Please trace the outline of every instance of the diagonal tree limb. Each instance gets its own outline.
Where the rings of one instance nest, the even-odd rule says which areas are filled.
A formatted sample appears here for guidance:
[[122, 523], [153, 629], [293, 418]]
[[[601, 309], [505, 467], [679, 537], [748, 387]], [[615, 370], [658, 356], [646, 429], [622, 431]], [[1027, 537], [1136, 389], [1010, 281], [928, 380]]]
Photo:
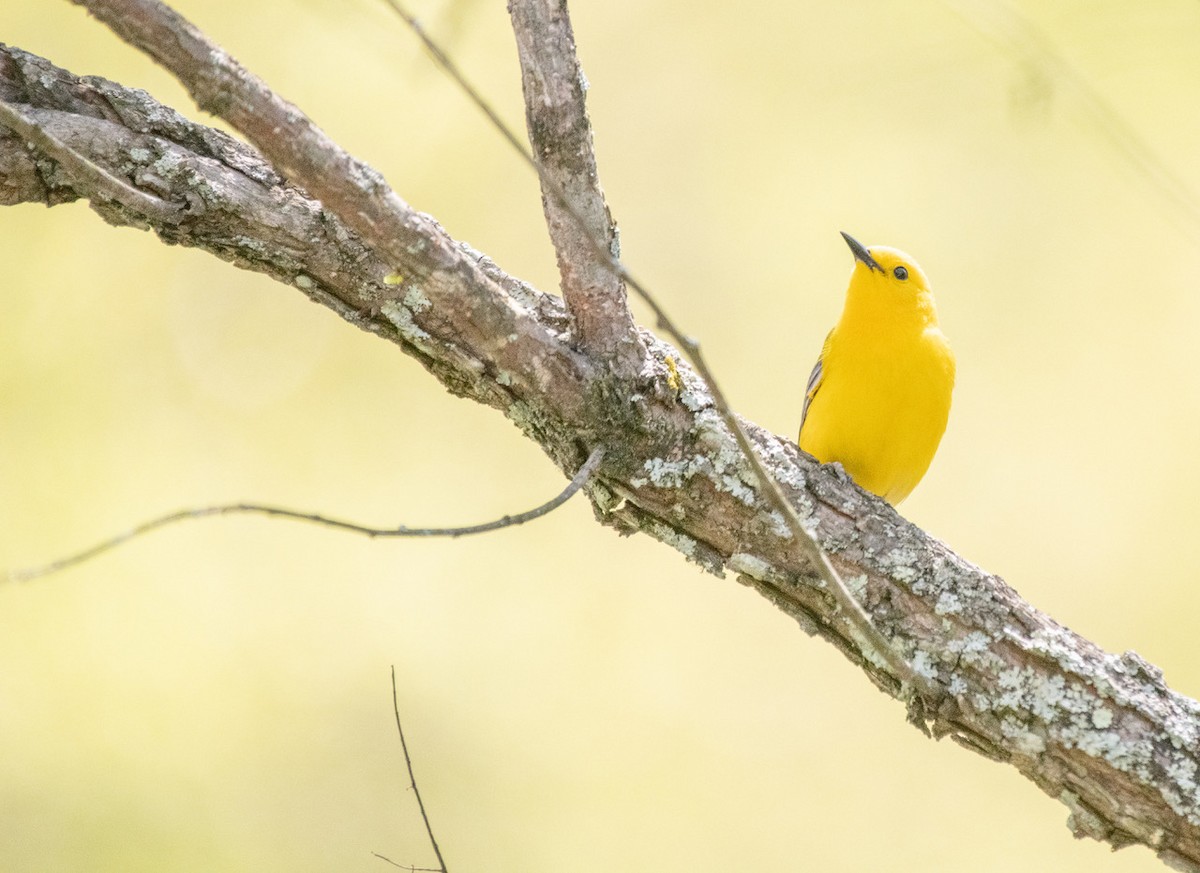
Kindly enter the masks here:
[[[532, 155], [518, 149], [538, 169], [548, 225], [556, 242], [565, 286], [575, 273], [562, 263], [571, 252], [581, 258], [590, 275], [604, 270], [620, 292], [623, 279], [655, 313], [658, 327], [683, 348], [728, 430], [751, 469], [752, 477], [771, 514], [779, 516], [782, 530], [802, 545], [822, 584], [834, 598], [868, 659], [879, 660], [901, 682], [910, 711], [910, 722], [925, 731], [925, 709], [940, 705], [943, 689], [914, 670], [862, 608], [760, 459], [727, 399], [696, 340], [684, 334], [653, 294], [626, 270], [615, 247], [616, 232], [600, 189], [584, 97], [583, 74], [577, 58], [566, 0], [508, 0], [520, 50]], [[622, 316], [629, 317], [623, 294], [618, 298], [595, 292], [578, 304], [589, 308], [593, 319], [603, 312], [596, 300], [619, 301], [620, 307], [608, 324], [608, 330], [623, 327]], [[439, 51], [441, 61], [512, 143], [516, 139], [463, 80], [452, 63]]]
[[[75, 0], [111, 27], [117, 35], [154, 58], [177, 77], [198, 103], [223, 117], [258, 146], [285, 174], [315, 193], [375, 250], [401, 264], [422, 283], [410, 286], [404, 302], [414, 293], [435, 319], [443, 309], [438, 303], [462, 305], [461, 270], [428, 272], [411, 257], [421, 250], [410, 236], [421, 220], [373, 170], [341, 149], [296, 107], [277, 95], [161, 0]], [[858, 603], [778, 485], [760, 461], [695, 342], [683, 336], [656, 301], [591, 237], [588, 218], [578, 219], [574, 203], [561, 195], [559, 183], [579, 162], [555, 160], [555, 149], [563, 144], [550, 137], [538, 147], [559, 178], [538, 173], [561, 221], [571, 220], [576, 225], [572, 243], [586, 245], [593, 272], [603, 266], [615, 277], [625, 277], [657, 314], [660, 325], [685, 345], [720, 416], [750, 469], [745, 478], [766, 497], [767, 511], [780, 519], [780, 535], [793, 538], [834, 599], [864, 654], [900, 681], [912, 722], [925, 731], [925, 710], [939, 706], [942, 688], [914, 670]], [[623, 351], [617, 357], [588, 355], [597, 389], [611, 398], [630, 393], [614, 384], [631, 373], [620, 363], [633, 351], [642, 351], [622, 296], [617, 317], [603, 327]], [[546, 39], [548, 54], [563, 53], [568, 57], [546, 65], [541, 74], [549, 80], [556, 69], [579, 72], [564, 7], [557, 7], [557, 15], [529, 17], [530, 22], [552, 26], [559, 37]], [[567, 119], [586, 119], [581, 90], [575, 100], [574, 82], [557, 98]], [[588, 318], [600, 330], [607, 309], [591, 305], [603, 299], [603, 294], [588, 296]], [[589, 190], [583, 191], [585, 205], [596, 203]], [[575, 145], [590, 152], [589, 136]], [[450, 250], [447, 246], [436, 246], [433, 255]], [[506, 347], [518, 334], [504, 334]], [[366, 191], [358, 182], [362, 179], [372, 180]], [[615, 338], [625, 329], [631, 333], [621, 341]], [[559, 465], [575, 466], [571, 457]], [[438, 49], [442, 63], [453, 69]], [[410, 311], [398, 314], [411, 321]]]
[[[820, 581], [833, 596], [868, 659], [879, 660], [902, 684], [912, 723], [925, 731], [925, 711], [940, 704], [942, 689], [913, 669], [859, 604], [758, 456], [745, 430], [723, 394], [698, 342], [684, 334], [650, 291], [630, 274], [608, 242], [603, 228], [612, 227], [606, 206], [602, 214], [586, 207], [604, 206], [591, 156], [590, 128], [579, 80], [581, 75], [565, 4], [555, 5], [550, 16], [520, 12], [514, 13], [515, 27], [535, 30], [554, 19], [553, 34], [527, 41], [536, 45], [535, 54], [548, 46], [551, 54], [558, 52], [566, 57], [536, 67], [536, 78], [570, 77], [565, 83], [543, 82], [530, 91], [530, 102], [543, 101], [542, 92], [555, 92], [560, 103], [550, 115], [579, 121], [589, 136], [546, 136], [531, 130], [537, 155], [527, 151], [517, 137], [399, 0], [385, 0], [419, 37], [438, 63], [519, 155], [537, 171], [545, 202], [554, 210], [546, 214], [555, 236], [569, 229], [559, 255], [572, 245], [586, 251], [593, 272], [602, 265], [620, 290], [620, 282], [627, 283], [656, 315], [658, 327], [685, 350], [725, 426], [734, 439], [769, 510], [780, 517], [782, 535], [793, 537], [803, 548]], [[581, 196], [584, 209], [578, 208], [558, 182], [573, 167], [583, 167], [589, 174]], [[541, 10], [542, 0], [510, 0], [510, 7], [531, 7]], [[620, 366], [619, 361], [593, 354], [605, 368], [615, 372]], [[609, 331], [624, 326], [620, 314], [605, 326]], [[530, 110], [531, 128], [536, 127], [537, 110]], [[628, 315], [623, 296], [619, 301], [621, 313]], [[590, 317], [597, 318], [603, 310], [593, 307]], [[589, 159], [581, 163], [578, 150], [584, 150]], [[593, 234], [594, 225], [602, 218], [602, 228]], [[580, 296], [580, 306], [588, 302]]]
[[[537, 293], [446, 236], [428, 217], [412, 224], [417, 239], [426, 241], [409, 259], [432, 277], [447, 252], [471, 267], [455, 275], [466, 289], [463, 302], [440, 292], [435, 307], [417, 284], [395, 291], [380, 281], [396, 265], [376, 257], [359, 236], [304, 192], [283, 182], [253, 149], [184, 119], [142, 93], [96, 79], [78, 79], [20, 51], [0, 47], [0, 96], [77, 152], [135, 187], [145, 187], [166, 201], [188, 204], [188, 219], [174, 226], [108, 201], [89, 176], [76, 177], [50, 155], [29, 151], [21, 137], [0, 134], [0, 194], [6, 203], [34, 201], [51, 205], [85, 196], [108, 222], [151, 228], [167, 242], [198, 246], [243, 267], [272, 275], [413, 355], [451, 390], [501, 409], [563, 466], [577, 467], [589, 443], [605, 444], [611, 451], [589, 491], [600, 520], [625, 532], [648, 532], [719, 575], [731, 571], [814, 633], [833, 643], [886, 693], [897, 695], [900, 683], [883, 665], [864, 661], [828, 593], [815, 582], [810, 565], [757, 496], [748, 470], [694, 373], [680, 368], [678, 390], [667, 387], [665, 358], [679, 353], [643, 332], [655, 381], [609, 379], [598, 391], [598, 367], [561, 338], [569, 319], [559, 300]], [[975, 567], [896, 515], [888, 505], [823, 471], [791, 443], [746, 423], [756, 448], [879, 627], [919, 671], [948, 692], [941, 708], [928, 714], [931, 730], [995, 760], [1007, 762], [1070, 808], [1073, 831], [1120, 846], [1142, 842], [1177, 869], [1200, 870], [1200, 704], [1168, 689], [1159, 671], [1133, 653], [1111, 656], [1034, 609], [999, 579]], [[529, 360], [508, 371], [515, 356], [508, 335], [487, 332], [516, 326]]]
[[[200, 108], [226, 119], [255, 145], [270, 164], [289, 180], [303, 179], [308, 192], [341, 218], [363, 243], [386, 261], [387, 266], [375, 279], [399, 274], [401, 283], [382, 287], [361, 305], [366, 312], [381, 313], [415, 340], [449, 344], [464, 352], [485, 347], [508, 381], [529, 387], [576, 383], [589, 380], [590, 361], [581, 355], [541, 359], [535, 352], [547, 339], [538, 323], [513, 310], [473, 256], [445, 234], [433, 219], [410, 208], [376, 171], [341, 149], [295, 106], [282, 99], [183, 18], [158, 0], [72, 0], [110, 27], [123, 40], [143, 51], [180, 80]], [[469, 319], [445, 319], [443, 314], [453, 310], [473, 312]], [[579, 420], [583, 408], [554, 410], [557, 414]], [[580, 447], [568, 467], [577, 468], [589, 452]], [[578, 396], [573, 390], [551, 392], [565, 400]]]

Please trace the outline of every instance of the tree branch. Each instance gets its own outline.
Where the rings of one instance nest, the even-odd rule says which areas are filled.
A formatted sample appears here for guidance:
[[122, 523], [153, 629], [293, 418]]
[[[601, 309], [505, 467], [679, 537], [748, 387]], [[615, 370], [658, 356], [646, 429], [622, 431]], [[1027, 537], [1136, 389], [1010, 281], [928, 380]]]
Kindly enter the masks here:
[[[124, 40], [149, 55], [180, 80], [201, 108], [225, 119], [248, 138], [286, 179], [303, 179], [309, 193], [317, 198], [388, 265], [374, 277], [375, 292], [351, 305], [383, 315], [414, 342], [454, 347], [461, 356], [482, 350], [492, 367], [491, 374], [568, 402], [577, 398], [579, 381], [587, 381], [590, 364], [585, 357], [564, 352], [546, 359], [537, 352], [550, 340], [541, 325], [513, 307], [471, 253], [449, 238], [431, 217], [416, 212], [396, 194], [376, 171], [342, 150], [295, 106], [282, 99], [178, 14], [158, 0], [72, 0], [86, 8]], [[555, 415], [582, 422], [585, 409], [553, 409]], [[378, 283], [384, 276], [397, 274], [404, 280], [390, 287]], [[581, 448], [568, 466], [576, 469], [589, 452]], [[463, 317], [444, 317], [456, 311]]]
[[167, 203], [128, 184], [80, 155], [52, 133], [53, 120], [45, 119], [39, 124], [27, 118], [8, 103], [0, 102], [0, 124], [21, 135], [28, 143], [67, 168], [76, 177], [92, 176], [92, 184], [96, 192], [104, 194], [110, 199], [164, 223], [173, 223], [179, 220], [183, 210], [179, 205]]
[[[284, 183], [253, 149], [186, 120], [141, 93], [98, 79], [78, 79], [26, 53], [0, 46], [0, 97], [79, 154], [132, 187], [186, 207], [177, 225], [112, 200], [91, 174], [79, 172], [14, 135], [0, 135], [0, 194], [6, 203], [36, 201], [49, 205], [83, 197], [109, 222], [151, 228], [168, 243], [192, 245], [285, 282], [413, 355], [453, 392], [501, 409], [565, 469], [576, 469], [592, 445], [610, 450], [588, 490], [599, 519], [625, 533], [647, 532], [718, 575], [731, 571], [814, 633], [833, 643], [885, 692], [896, 696], [901, 684], [885, 664], [864, 661], [832, 596], [819, 585], [799, 543], [787, 538], [696, 375], [682, 366], [675, 387], [668, 384], [666, 359], [679, 353], [643, 331], [650, 362], [641, 377], [620, 378], [564, 340], [568, 314], [558, 300], [526, 287], [410, 209], [358, 162], [338, 165], [350, 175], [345, 191], [332, 179], [330, 195], [359, 208], [365, 230], [379, 234], [385, 219], [402, 223], [406, 232], [377, 247], [303, 191]], [[997, 761], [1007, 761], [1070, 808], [1074, 832], [1121, 846], [1142, 842], [1179, 869], [1200, 870], [1200, 800], [1194, 775], [1200, 768], [1200, 705], [1166, 687], [1160, 672], [1133, 653], [1111, 656], [1034, 609], [999, 579], [975, 567], [898, 516], [891, 507], [820, 468], [791, 443], [746, 423], [755, 448], [876, 624], [916, 669], [946, 692], [940, 708], [927, 714], [929, 729]], [[264, 119], [263, 142], [286, 157], [293, 136], [313, 142], [306, 120], [281, 107], [283, 127], [273, 135]], [[266, 87], [236, 74], [208, 94], [208, 100], [237, 102], [240, 89]], [[133, 15], [147, 14], [143, 3], [98, 4]], [[381, 280], [396, 269], [411, 278], [394, 288]], [[220, 52], [208, 61], [235, 74], [239, 69]], [[169, 30], [184, 45], [197, 46], [194, 35]], [[299, 163], [276, 164], [295, 174]]]
[[[903, 696], [910, 706], [910, 721], [924, 729], [924, 709], [938, 705], [942, 690], [915, 671], [875, 626], [845, 584], [755, 452], [743, 425], [727, 402], [697, 342], [684, 334], [650, 291], [630, 274], [601, 235], [593, 236], [592, 226], [600, 216], [593, 212], [591, 220], [575, 206], [550, 172], [562, 174], [580, 161], [575, 151], [581, 144], [571, 137], [540, 137], [537, 157], [526, 150], [523, 144], [399, 0], [385, 0], [410, 27], [439, 64], [519, 155], [537, 171], [545, 202], [553, 204], [555, 218], [569, 223], [568, 244], [586, 247], [587, 255], [606, 267], [619, 294], [624, 280], [655, 313], [658, 327], [686, 350], [717, 412], [749, 466], [750, 481], [758, 483], [766, 500], [767, 510], [781, 519], [782, 535], [793, 537], [802, 547], [810, 564], [816, 568], [820, 584], [826, 585], [869, 659], [881, 661], [905, 688]], [[538, 70], [539, 77], [568, 74], [581, 77], [565, 4], [554, 6], [555, 31], [559, 38], [547, 41], [565, 57]], [[556, 91], [564, 105], [556, 108], [554, 115], [579, 119], [584, 127], [589, 127], [582, 91], [574, 80], [556, 87], [542, 86], [543, 90]], [[583, 202], [594, 204], [599, 191], [597, 179], [589, 177]], [[543, 21], [545, 17], [521, 11], [513, 15], [526, 25]], [[510, 6], [537, 6], [543, 0], [512, 0]], [[600, 363], [611, 370], [619, 370], [620, 362], [601, 357]], [[673, 357], [668, 357], [668, 387], [675, 378]], [[609, 331], [622, 326], [620, 317], [606, 327]], [[612, 225], [605, 208], [604, 227]], [[628, 315], [623, 298], [619, 300], [621, 311]], [[632, 337], [626, 346], [642, 346]], [[590, 153], [590, 137], [582, 146]]]
[[585, 80], [576, 56], [574, 36], [564, 0], [510, 0], [508, 6], [520, 58], [528, 134], [538, 167], [547, 226], [557, 254], [563, 296], [585, 350], [609, 362], [621, 376], [634, 376], [641, 368], [644, 350], [638, 340], [621, 277], [611, 268], [608, 261], [597, 256], [596, 241], [600, 241], [613, 257], [619, 257], [619, 235], [602, 192], [594, 153], [592, 128], [585, 109]]

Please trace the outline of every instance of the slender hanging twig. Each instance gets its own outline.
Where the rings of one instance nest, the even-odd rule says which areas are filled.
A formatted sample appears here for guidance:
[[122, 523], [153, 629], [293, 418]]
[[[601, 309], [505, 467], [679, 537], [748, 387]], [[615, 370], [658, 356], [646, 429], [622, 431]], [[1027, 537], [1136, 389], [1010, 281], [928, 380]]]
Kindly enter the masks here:
[[585, 485], [605, 455], [603, 447], [597, 447], [564, 490], [551, 500], [533, 509], [477, 525], [447, 528], [412, 528], [404, 526], [393, 528], [377, 528], [309, 513], [268, 505], [248, 503], [217, 505], [181, 510], [158, 517], [67, 557], [39, 566], [11, 572], [8, 576], [9, 581], [25, 581], [49, 575], [82, 563], [149, 532], [183, 520], [230, 514], [255, 514], [307, 522], [361, 534], [374, 538], [421, 537], [456, 537], [489, 532], [526, 523], [549, 513], [564, 503]]
[[[394, 664], [391, 669], [391, 678], [395, 720], [403, 752], [412, 790], [414, 794], [429, 838], [438, 861], [440, 873], [448, 873], [446, 865], [435, 837], [420, 793], [416, 782], [411, 759], [406, 742], [399, 712], [398, 697]], [[428, 870], [429, 868], [410, 868], [405, 869], [416, 870]], [[382, 858], [392, 863], [390, 859]]]

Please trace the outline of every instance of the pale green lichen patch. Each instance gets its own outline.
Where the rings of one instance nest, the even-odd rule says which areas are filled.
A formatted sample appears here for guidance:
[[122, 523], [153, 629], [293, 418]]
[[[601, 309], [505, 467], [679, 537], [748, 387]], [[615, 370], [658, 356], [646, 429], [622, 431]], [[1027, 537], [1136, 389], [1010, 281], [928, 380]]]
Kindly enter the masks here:
[[697, 547], [697, 543], [695, 539], [664, 524], [654, 522], [651, 526], [651, 535], [678, 551], [690, 560], [695, 558]]
[[1082, 655], [1074, 644], [1074, 638], [1067, 629], [1056, 626], [1041, 626], [1029, 638], [1028, 644], [1031, 649], [1053, 660], [1064, 671], [1077, 673], [1088, 672], [1089, 665], [1084, 661]]
[[308, 290], [314, 287], [314, 282], [311, 277], [304, 274], [298, 274], [294, 280], [296, 286], [304, 290]]
[[1182, 748], [1193, 749], [1197, 746], [1196, 726], [1194, 722], [1183, 719], [1169, 719], [1164, 727], [1164, 732], [1176, 749]]
[[[678, 488], [697, 475], [703, 475], [721, 491], [730, 494], [746, 506], [754, 506], [758, 501], [759, 480], [720, 415], [705, 402], [700, 402], [700, 393], [689, 394], [690, 385], [696, 378], [690, 370], [679, 369], [678, 374], [685, 384], [680, 396], [687, 407], [696, 411], [694, 433], [702, 452], [680, 459], [655, 458], [644, 462], [643, 468], [647, 475], [634, 481], [635, 487], [641, 487], [647, 482], [666, 488]], [[761, 449], [763, 458], [775, 469], [789, 472], [781, 478], [781, 484], [800, 491], [806, 486], [803, 474], [794, 467], [778, 443], [768, 442]], [[777, 513], [768, 513], [763, 520], [778, 536], [789, 537], [789, 524]], [[814, 511], [810, 501], [802, 499], [798, 508], [801, 517], [811, 517]]]
[[636, 478], [630, 480], [634, 487], [642, 487], [648, 483], [660, 488], [669, 489], [681, 488], [695, 476], [701, 475], [710, 480], [720, 491], [727, 492], [746, 505], [754, 505], [755, 493], [738, 474], [723, 450], [708, 454], [699, 454], [677, 459], [651, 458], [644, 461], [642, 469], [648, 475]]
[[894, 581], [906, 586], [916, 595], [926, 598], [934, 598], [934, 612], [942, 616], [957, 615], [972, 616], [992, 605], [993, 594], [988, 585], [974, 573], [963, 572], [969, 568], [956, 558], [937, 553], [931, 554], [910, 544], [894, 547], [880, 553], [877, 559], [879, 567]]
[[709, 477], [719, 489], [729, 493], [745, 505], [750, 506], [755, 504], [758, 480], [748, 465], [736, 441], [726, 428], [719, 414], [710, 408], [697, 413], [695, 431], [699, 442], [709, 449], [706, 457], [712, 468]]
[[649, 482], [659, 488], [672, 489], [680, 488], [702, 468], [702, 458], [698, 457], [669, 461], [662, 458], [649, 458], [643, 464], [643, 468], [648, 475]]
[[168, 151], [160, 156], [153, 164], [152, 169], [163, 176], [173, 174], [183, 163], [183, 159], [181, 155], [173, 152]]
[[911, 658], [911, 667], [917, 674], [929, 679], [936, 680], [938, 671], [933, 659], [928, 652], [922, 649], [918, 649]]
[[934, 607], [935, 613], [939, 615], [948, 615], [957, 614], [962, 611], [962, 605], [956, 593], [950, 590], [944, 590], [939, 595]]
[[901, 546], [892, 549], [880, 556], [879, 561], [880, 568], [893, 580], [909, 586], [916, 594], [921, 595], [928, 593], [928, 587], [918, 581], [920, 574], [917, 568], [919, 556], [915, 550], [910, 548]]
[[[1070, 681], [1061, 675], [1048, 675], [1027, 665], [1001, 671], [998, 676], [1000, 688], [994, 702], [994, 710], [1008, 710], [1002, 722], [1016, 735], [1020, 730], [1045, 734], [1046, 739], [1069, 749], [1077, 749], [1091, 756], [1104, 759], [1117, 770], [1134, 773], [1143, 780], [1152, 782], [1155, 765], [1155, 748], [1141, 733], [1128, 734], [1122, 731], [1117, 711], [1099, 697], [1095, 690], [1079, 682]], [[1195, 791], [1185, 799], [1185, 808], [1176, 808], [1177, 812], [1200, 821]]]
[[760, 512], [758, 517], [771, 531], [775, 536], [785, 540], [791, 539], [793, 535], [789, 524], [782, 514], [777, 510], [771, 510], [767, 512]]
[[719, 486], [747, 506], [752, 506], [755, 501], [755, 491], [744, 483], [738, 476], [732, 475], [722, 475], [718, 481]]
[[951, 639], [946, 643], [947, 651], [957, 656], [959, 664], [966, 667], [978, 668], [993, 672], [1002, 669], [1005, 663], [1001, 657], [993, 652], [991, 647], [992, 641], [988, 635], [980, 631], [971, 631], [964, 636]]
[[1170, 752], [1164, 764], [1164, 772], [1173, 781], [1175, 788], [1164, 790], [1162, 794], [1174, 811], [1188, 819], [1193, 824], [1200, 824], [1200, 787], [1197, 783], [1197, 765], [1195, 759], [1179, 751]]
[[1032, 730], [1017, 718], [1007, 714], [1000, 721], [1000, 732], [1018, 752], [1031, 756], [1040, 754], [1045, 751], [1046, 745], [1044, 738]]
[[1099, 729], [1105, 729], [1111, 726], [1113, 722], [1113, 711], [1104, 706], [1099, 706], [1092, 711], [1091, 718], [1093, 726]]
[[[801, 468], [794, 464], [785, 452], [780, 442], [773, 437], [759, 445], [759, 452], [771, 470], [776, 480], [780, 485], [802, 492], [808, 484]], [[811, 514], [810, 506], [807, 514]]]
[[710, 402], [706, 394], [699, 393], [686, 387], [679, 395], [679, 400], [689, 411], [696, 412], [708, 406]]
[[432, 304], [419, 286], [413, 285], [407, 290], [403, 299], [403, 304], [415, 314], [418, 314], [430, 308]]
[[1194, 801], [1198, 788], [1196, 779], [1197, 771], [1197, 765], [1195, 761], [1189, 758], [1177, 757], [1173, 760], [1169, 760], [1164, 769], [1180, 788], [1193, 795]]
[[401, 337], [420, 349], [425, 350], [430, 348], [432, 336], [415, 324], [413, 320], [413, 313], [405, 304], [392, 300], [387, 300], [380, 307], [380, 311], [397, 330]]
[[728, 559], [727, 566], [733, 571], [761, 581], [769, 581], [776, 572], [768, 562], [756, 556], [746, 553], [735, 553]]
[[505, 386], [509, 386], [513, 384], [512, 375], [505, 371], [500, 371], [496, 377], [496, 382], [501, 385]]
[[1075, 720], [1058, 732], [1058, 736], [1070, 747], [1072, 746], [1094, 757], [1106, 759], [1118, 769], [1133, 772], [1146, 779], [1150, 777], [1149, 765], [1152, 748], [1148, 743], [1141, 744], [1141, 748], [1133, 748], [1117, 731], [1096, 729], [1090, 723], [1090, 719]]

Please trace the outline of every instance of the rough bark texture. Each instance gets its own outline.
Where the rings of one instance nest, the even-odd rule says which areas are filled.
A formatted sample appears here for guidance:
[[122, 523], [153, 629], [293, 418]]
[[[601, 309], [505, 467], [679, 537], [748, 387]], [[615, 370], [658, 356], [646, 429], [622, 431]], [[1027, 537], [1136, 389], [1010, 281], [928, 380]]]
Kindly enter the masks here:
[[619, 257], [619, 236], [599, 183], [591, 125], [585, 109], [586, 82], [576, 56], [574, 36], [564, 0], [522, 0], [508, 5], [519, 52], [528, 131], [534, 161], [539, 165], [546, 222], [557, 256], [562, 292], [582, 348], [624, 376], [635, 374], [641, 367], [645, 351], [638, 339], [621, 280], [597, 246], [599, 242], [612, 257]]
[[[324, 141], [306, 119], [222, 55], [203, 54], [201, 38], [178, 18], [163, 19], [161, 5], [140, 0], [87, 3], [128, 39], [155, 42], [151, 51], [196, 91], [213, 84], [201, 103], [240, 127], [274, 161], [216, 131], [190, 122], [143, 93], [95, 78], [79, 79], [38, 58], [0, 45], [0, 98], [126, 184], [183, 208], [167, 221], [142, 213], [90, 177], [0, 130], [0, 201], [56, 204], [84, 197], [107, 222], [152, 229], [166, 243], [200, 247], [237, 265], [275, 277], [415, 357], [452, 392], [501, 410], [567, 472], [577, 469], [593, 446], [606, 446], [606, 459], [588, 489], [598, 520], [625, 533], [648, 533], [718, 575], [731, 573], [796, 619], [805, 631], [831, 641], [887, 694], [898, 695], [900, 685], [883, 664], [865, 660], [830, 596], [817, 585], [798, 545], [781, 534], [780, 518], [764, 508], [746, 464], [702, 386], [674, 349], [641, 331], [648, 358], [639, 373], [623, 377], [577, 348], [564, 304], [506, 275], [486, 257], [450, 239], [434, 221], [409, 209], [374, 173]], [[1069, 807], [1074, 834], [1107, 841], [1115, 847], [1142, 842], [1175, 868], [1200, 871], [1199, 704], [1168, 689], [1159, 671], [1133, 653], [1107, 654], [1025, 603], [1002, 580], [977, 568], [898, 516], [890, 506], [823, 469], [789, 442], [747, 423], [760, 454], [880, 629], [915, 668], [943, 691], [939, 699], [914, 702], [909, 715], [930, 731], [1015, 768]], [[173, 66], [161, 45], [173, 45], [194, 62]], [[126, 13], [144, 18], [124, 31], [115, 20]], [[295, 124], [272, 132], [272, 112]], [[397, 286], [382, 280], [397, 271], [406, 278]], [[217, 83], [210, 66], [233, 77]]]

